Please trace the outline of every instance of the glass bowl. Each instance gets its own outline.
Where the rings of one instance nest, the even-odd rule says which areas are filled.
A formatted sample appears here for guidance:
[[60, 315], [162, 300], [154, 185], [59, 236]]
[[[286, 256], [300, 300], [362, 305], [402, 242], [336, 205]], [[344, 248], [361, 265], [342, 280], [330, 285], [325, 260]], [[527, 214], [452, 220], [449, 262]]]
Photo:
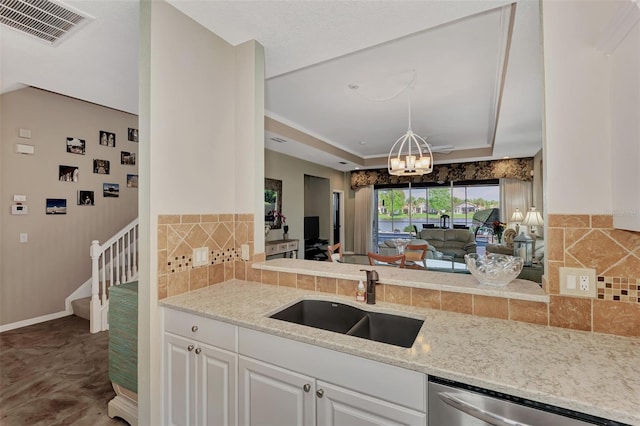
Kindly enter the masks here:
[[467, 267], [473, 276], [482, 284], [497, 287], [501, 287], [505, 286], [519, 275], [522, 270], [524, 261], [521, 257], [516, 257], [507, 255], [491, 253], [484, 255], [480, 255], [476, 253], [464, 255]]

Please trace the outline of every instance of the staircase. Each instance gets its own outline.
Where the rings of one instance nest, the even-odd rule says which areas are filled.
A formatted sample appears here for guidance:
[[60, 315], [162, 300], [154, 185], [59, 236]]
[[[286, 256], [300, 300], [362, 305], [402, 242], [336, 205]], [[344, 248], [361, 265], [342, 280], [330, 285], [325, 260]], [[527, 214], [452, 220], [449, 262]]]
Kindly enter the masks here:
[[92, 276], [83, 286], [91, 287], [90, 297], [80, 297], [70, 301], [74, 315], [90, 320], [90, 332], [94, 333], [108, 329], [109, 288], [136, 280], [138, 276], [138, 220], [137, 218], [101, 245], [97, 240], [91, 241], [90, 254], [92, 261]]

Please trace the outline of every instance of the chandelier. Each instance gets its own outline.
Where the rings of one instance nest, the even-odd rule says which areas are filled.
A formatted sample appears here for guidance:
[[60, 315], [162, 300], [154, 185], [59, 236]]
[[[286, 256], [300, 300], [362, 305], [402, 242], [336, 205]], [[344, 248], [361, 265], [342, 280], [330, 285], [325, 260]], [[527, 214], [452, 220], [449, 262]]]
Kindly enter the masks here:
[[427, 174], [433, 172], [433, 155], [429, 145], [426, 140], [412, 131], [411, 122], [411, 98], [409, 94], [408, 107], [408, 131], [396, 140], [389, 153], [388, 160], [388, 171], [391, 175], [402, 176], [410, 176]]

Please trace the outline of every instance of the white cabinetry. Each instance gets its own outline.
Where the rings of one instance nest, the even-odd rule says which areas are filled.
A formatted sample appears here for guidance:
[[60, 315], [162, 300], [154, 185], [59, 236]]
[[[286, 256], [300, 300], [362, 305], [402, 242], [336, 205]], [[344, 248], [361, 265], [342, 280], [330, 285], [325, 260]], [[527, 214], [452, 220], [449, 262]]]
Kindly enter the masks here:
[[236, 326], [177, 311], [166, 309], [164, 313], [165, 319], [164, 348], [164, 377], [165, 425], [236, 425], [236, 415], [237, 351]]
[[315, 391], [314, 380], [310, 377], [258, 361], [240, 356], [239, 365], [239, 424], [256, 426], [261, 425], [315, 425]]
[[282, 338], [246, 329], [239, 328], [239, 411], [240, 425], [271, 425], [275, 424], [298, 425], [366, 426], [371, 425], [426, 425], [426, 378], [423, 374]]

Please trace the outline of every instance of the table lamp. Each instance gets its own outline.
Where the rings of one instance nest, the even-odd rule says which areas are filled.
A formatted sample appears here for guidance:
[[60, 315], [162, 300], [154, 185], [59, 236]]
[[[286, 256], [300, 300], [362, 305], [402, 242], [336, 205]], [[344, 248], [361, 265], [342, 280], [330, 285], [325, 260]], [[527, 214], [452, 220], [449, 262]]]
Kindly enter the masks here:
[[520, 223], [524, 220], [524, 217], [521, 211], [517, 208], [516, 208], [511, 217], [510, 221], [515, 223], [515, 227], [516, 233], [518, 236], [519, 234]]

